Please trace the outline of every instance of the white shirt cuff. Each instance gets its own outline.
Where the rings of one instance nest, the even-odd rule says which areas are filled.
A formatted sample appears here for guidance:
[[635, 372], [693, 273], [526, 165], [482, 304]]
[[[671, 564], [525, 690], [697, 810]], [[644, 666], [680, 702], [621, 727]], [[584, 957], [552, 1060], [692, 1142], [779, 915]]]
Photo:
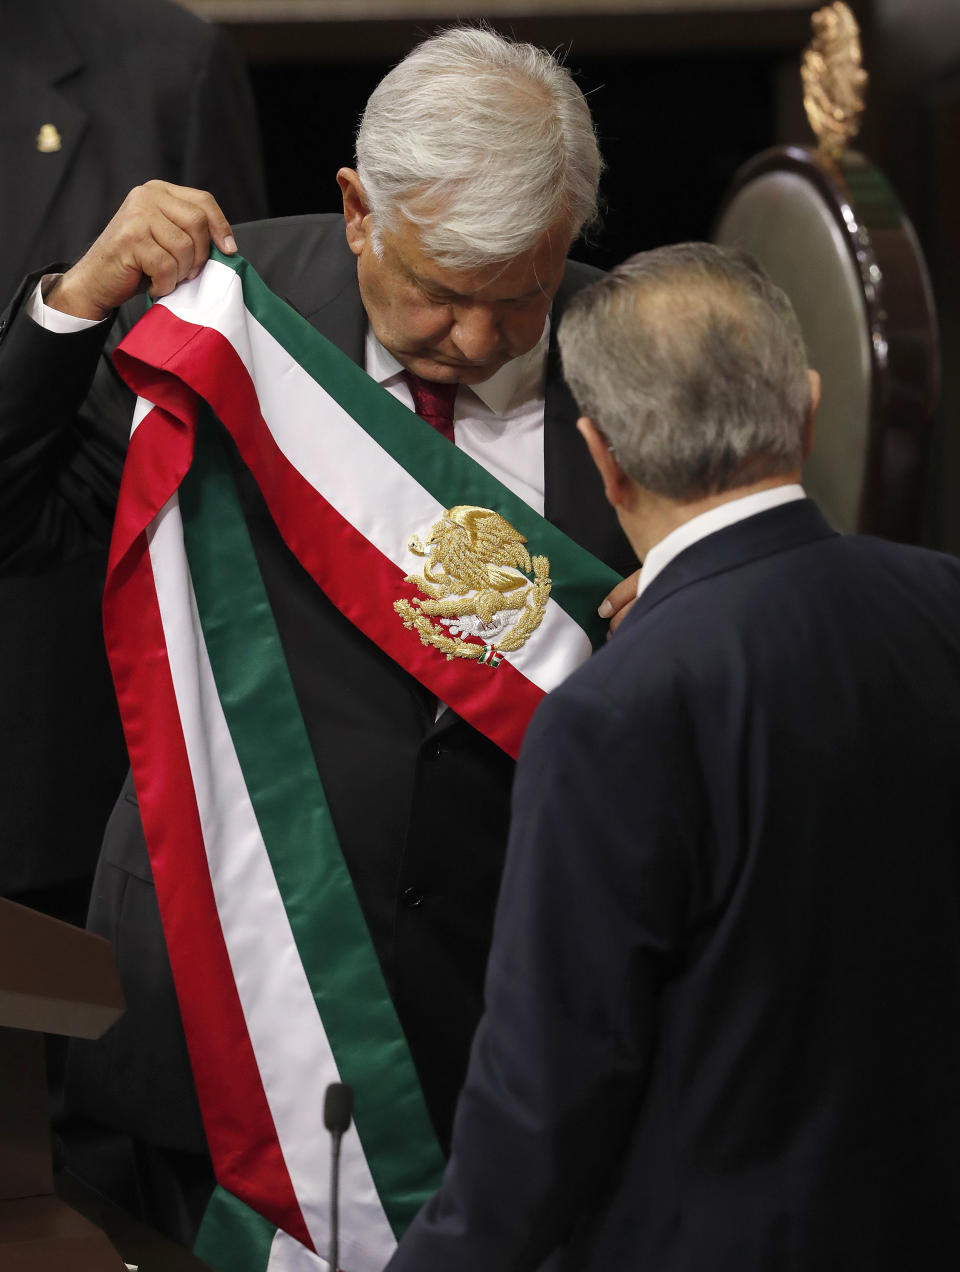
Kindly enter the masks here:
[[61, 334], [72, 334], [96, 325], [107, 319], [93, 320], [67, 314], [46, 305], [43, 300], [42, 289], [45, 282], [61, 276], [59, 275], [45, 275], [39, 282], [28, 300], [26, 308], [28, 316], [42, 328]]

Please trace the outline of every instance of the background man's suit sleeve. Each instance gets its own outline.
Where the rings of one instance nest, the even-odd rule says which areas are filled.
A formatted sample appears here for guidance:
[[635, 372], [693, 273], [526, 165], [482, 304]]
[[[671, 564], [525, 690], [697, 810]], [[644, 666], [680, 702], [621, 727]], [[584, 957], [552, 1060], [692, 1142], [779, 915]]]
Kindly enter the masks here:
[[235, 223], [263, 218], [268, 214], [257, 112], [246, 71], [236, 49], [216, 28], [211, 28], [210, 37], [198, 51], [195, 67], [190, 77], [189, 113], [186, 122], [180, 184], [209, 190], [220, 204], [228, 218]]
[[668, 686], [650, 695], [649, 729], [634, 728], [619, 697], [579, 686], [548, 697], [530, 727], [517, 771], [510, 842], [486, 984], [486, 1013], [475, 1038], [467, 1080], [458, 1107], [451, 1158], [441, 1190], [422, 1210], [390, 1265], [390, 1272], [536, 1269], [553, 1248], [574, 1235], [579, 1209], [609, 1184], [643, 1093], [644, 1077], [656, 1039], [656, 994], [680, 947], [697, 847], [700, 795], [683, 787], [693, 769], [683, 715]]

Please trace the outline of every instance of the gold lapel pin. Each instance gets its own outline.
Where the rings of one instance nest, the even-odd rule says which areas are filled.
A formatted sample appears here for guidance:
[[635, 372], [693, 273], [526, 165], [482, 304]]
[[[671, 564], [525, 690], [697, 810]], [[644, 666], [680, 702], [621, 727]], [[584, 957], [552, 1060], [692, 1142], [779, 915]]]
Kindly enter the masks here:
[[53, 153], [59, 151], [62, 146], [62, 138], [56, 126], [50, 123], [44, 123], [37, 134], [36, 143], [37, 150], [42, 153]]

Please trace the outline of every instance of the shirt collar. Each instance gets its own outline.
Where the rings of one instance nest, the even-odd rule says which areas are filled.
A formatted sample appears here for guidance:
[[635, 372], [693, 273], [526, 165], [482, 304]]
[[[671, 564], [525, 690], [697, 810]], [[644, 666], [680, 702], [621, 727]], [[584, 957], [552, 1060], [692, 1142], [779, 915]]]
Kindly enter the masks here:
[[[540, 340], [531, 350], [517, 358], [512, 359], [488, 380], [468, 387], [494, 415], [501, 416], [525, 402], [542, 396], [549, 342], [550, 319], [548, 314]], [[381, 385], [387, 387], [404, 371], [401, 363], [379, 342], [368, 322], [365, 343], [365, 368], [368, 374]]]
[[637, 597], [643, 592], [673, 559], [688, 547], [711, 534], [756, 514], [806, 496], [802, 486], [796, 483], [788, 483], [725, 502], [687, 521], [669, 533], [647, 552], [640, 574]]

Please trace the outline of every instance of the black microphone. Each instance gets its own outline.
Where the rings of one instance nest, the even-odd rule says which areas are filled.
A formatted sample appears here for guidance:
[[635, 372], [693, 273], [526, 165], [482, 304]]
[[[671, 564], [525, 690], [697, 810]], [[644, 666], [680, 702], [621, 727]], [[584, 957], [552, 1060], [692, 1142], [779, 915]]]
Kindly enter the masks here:
[[338, 1272], [339, 1250], [339, 1165], [341, 1138], [344, 1132], [348, 1130], [351, 1123], [353, 1102], [353, 1089], [347, 1083], [329, 1083], [325, 1093], [323, 1116], [325, 1128], [331, 1133], [330, 1210], [329, 1272]]

